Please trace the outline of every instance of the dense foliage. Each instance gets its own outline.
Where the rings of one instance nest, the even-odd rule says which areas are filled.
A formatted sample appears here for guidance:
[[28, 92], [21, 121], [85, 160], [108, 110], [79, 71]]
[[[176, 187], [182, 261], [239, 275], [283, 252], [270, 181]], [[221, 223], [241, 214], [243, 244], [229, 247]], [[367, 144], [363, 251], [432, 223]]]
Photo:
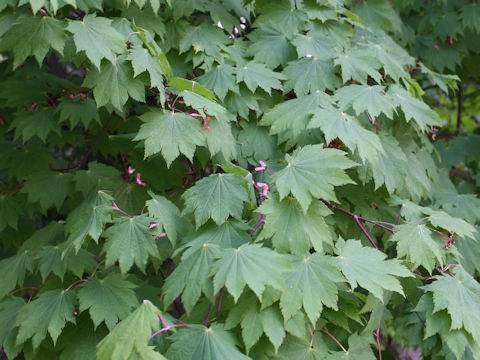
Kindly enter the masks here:
[[478, 121], [480, 8], [476, 1], [290, 0], [277, 1], [191, 0], [5, 0], [0, 2], [0, 274], [0, 346], [11, 360], [20, 354], [28, 359], [218, 359], [339, 359], [364, 360], [381, 358], [480, 359], [480, 235], [480, 201], [476, 195], [480, 185]]

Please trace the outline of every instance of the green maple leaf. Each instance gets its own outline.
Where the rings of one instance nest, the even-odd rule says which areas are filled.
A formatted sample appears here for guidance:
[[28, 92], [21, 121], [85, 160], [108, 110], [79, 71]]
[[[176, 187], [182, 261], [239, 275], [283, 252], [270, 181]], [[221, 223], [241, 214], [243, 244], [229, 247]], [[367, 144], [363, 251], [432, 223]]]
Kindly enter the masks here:
[[403, 290], [399, 280], [395, 277], [413, 277], [412, 273], [398, 260], [385, 260], [387, 255], [374, 248], [367, 247], [363, 247], [360, 241], [356, 240], [350, 240], [344, 241], [337, 241], [336, 250], [339, 267], [347, 279], [353, 290], [359, 285], [371, 292], [374, 296], [383, 301], [383, 294], [384, 290], [391, 290], [403, 295]]
[[176, 242], [177, 234], [181, 226], [180, 212], [178, 208], [170, 201], [166, 198], [162, 196], [157, 195], [150, 191], [147, 193], [153, 198], [145, 203], [148, 208], [149, 216], [155, 221], [161, 224], [166, 233], [168, 237], [174, 243]]
[[182, 214], [194, 213], [197, 228], [204, 224], [210, 218], [219, 225], [225, 222], [230, 215], [238, 219], [242, 218], [243, 202], [249, 202], [248, 193], [243, 186], [245, 179], [240, 176], [233, 174], [213, 174], [196, 182], [196, 184], [185, 192], [182, 197], [186, 206]]
[[209, 280], [210, 274], [214, 261], [219, 255], [219, 248], [216, 244], [206, 243], [196, 244], [185, 251], [182, 256], [181, 261], [169, 277], [167, 278], [162, 290], [164, 297], [164, 304], [169, 305], [182, 293], [182, 300], [186, 310], [189, 314], [200, 297], [202, 292], [208, 294], [212, 294], [212, 284]]
[[334, 48], [335, 44], [329, 37], [325, 37], [313, 36], [310, 32], [306, 34], [308, 35], [298, 34], [292, 42], [295, 46], [299, 57], [303, 57], [308, 56], [317, 57], [321, 59], [332, 59], [331, 50]]
[[377, 83], [381, 83], [381, 76], [378, 70], [381, 66], [380, 61], [365, 50], [356, 48], [348, 49], [344, 54], [340, 54], [335, 60], [335, 65], [341, 65], [342, 77], [344, 83], [350, 80], [354, 80], [362, 84], [367, 84], [367, 80], [368, 76], [372, 77]]
[[12, 336], [15, 325], [16, 319], [20, 311], [23, 307], [25, 305], [25, 301], [19, 297], [14, 296], [0, 302], [0, 321], [2, 325], [0, 328], [0, 346], [7, 342], [7, 338]]
[[469, 28], [473, 31], [480, 32], [480, 6], [476, 3], [472, 3], [462, 7], [462, 11], [460, 16], [462, 23], [465, 28]]
[[276, 26], [276, 24], [269, 23], [267, 24], [262, 24], [259, 28], [248, 35], [248, 38], [252, 41], [247, 51], [247, 55], [252, 55], [257, 63], [263, 63], [268, 67], [272, 69], [276, 68], [279, 65], [283, 65], [290, 61], [295, 59], [295, 49], [289, 42], [290, 35], [286, 29], [282, 29]]
[[303, 24], [307, 19], [307, 15], [304, 11], [297, 9], [287, 1], [278, 1], [278, 2], [266, 5], [264, 4], [258, 4], [258, 11], [261, 15], [255, 20], [255, 24], [275, 24], [279, 29], [283, 29], [291, 34], [298, 32], [298, 28], [303, 28]]
[[79, 278], [82, 278], [84, 273], [88, 272], [92, 272], [98, 264], [95, 260], [95, 256], [91, 253], [84, 249], [80, 249], [76, 254], [72, 249], [68, 249], [62, 253], [62, 257], [68, 270], [70, 270], [73, 274]]
[[240, 323], [242, 330], [242, 337], [246, 347], [247, 353], [259, 340], [263, 332], [274, 346], [276, 351], [283, 341], [285, 337], [284, 321], [281, 313], [277, 306], [270, 306], [265, 309], [261, 308], [257, 298], [250, 291], [244, 295], [238, 303], [229, 313], [225, 325], [226, 330], [234, 328]]
[[275, 195], [265, 201], [257, 210], [257, 212], [266, 215], [264, 227], [257, 240], [260, 240], [271, 237], [274, 248], [281, 253], [285, 253], [290, 251], [295, 254], [307, 254], [312, 247], [317, 251], [321, 252], [323, 249], [322, 242], [332, 243], [332, 241], [329, 228], [323, 219], [332, 212], [319, 200], [315, 200], [305, 213], [298, 201], [292, 197], [288, 197], [280, 201]]
[[367, 23], [369, 27], [382, 29], [386, 31], [396, 33], [401, 31], [402, 25], [402, 21], [395, 11], [392, 5], [386, 2], [376, 0], [367, 4], [359, 3], [352, 9], [355, 14], [359, 15], [362, 20]]
[[195, 245], [209, 243], [217, 245], [221, 248], [233, 248], [241, 246], [242, 244], [250, 242], [251, 238], [248, 233], [250, 226], [244, 222], [233, 219], [230, 219], [220, 225], [209, 222], [197, 230], [188, 235], [188, 244], [192, 246]]
[[132, 69], [126, 60], [125, 56], [114, 57], [116, 58], [111, 62], [103, 62], [99, 70], [93, 69], [88, 72], [82, 86], [93, 88], [94, 97], [98, 107], [111, 103], [116, 109], [121, 110], [127, 101], [129, 96], [138, 101], [145, 102], [145, 92], [143, 83], [141, 80], [133, 78]]
[[231, 91], [238, 94], [239, 92], [239, 88], [235, 80], [235, 76], [233, 74], [234, 70], [232, 66], [227, 64], [217, 64], [208, 72], [198, 78], [197, 77], [197, 81], [208, 89], [212, 89], [218, 96], [223, 101], [228, 91]]
[[144, 114], [140, 117], [144, 122], [134, 140], [145, 140], [145, 157], [151, 156], [160, 152], [165, 159], [168, 167], [171, 165], [172, 161], [178, 157], [180, 153], [184, 154], [188, 159], [192, 160], [196, 147], [205, 144], [205, 140], [202, 131], [202, 127], [199, 121], [188, 115], [178, 112], [174, 113], [169, 111], [161, 110], [153, 110]]
[[234, 298], [236, 302], [244, 289], [245, 285], [248, 285], [260, 299], [267, 285], [282, 291], [285, 287], [283, 273], [290, 271], [290, 265], [285, 257], [269, 249], [261, 247], [259, 244], [245, 244], [235, 249], [224, 249], [215, 264], [212, 274], [215, 274], [214, 279], [214, 289], [216, 293], [225, 285], [227, 289]]
[[310, 55], [310, 57], [291, 62], [285, 67], [284, 72], [288, 79], [285, 84], [284, 89], [285, 94], [292, 89], [293, 89], [297, 96], [301, 96], [317, 90], [325, 91], [326, 90], [332, 90], [338, 87], [340, 84], [339, 78], [335, 74], [333, 62], [331, 59], [323, 59], [319, 57]]
[[[194, 359], [211, 360], [225, 359], [234, 360], [247, 360], [251, 358], [242, 354], [236, 347], [237, 341], [231, 332], [223, 330], [223, 324], [215, 323], [209, 328], [199, 325], [189, 325], [189, 327], [179, 330], [169, 338], [173, 342], [169, 348], [166, 355], [169, 360], [196, 360]], [[190, 346], [184, 346], [187, 342]]]
[[63, 25], [61, 21], [49, 16], [25, 16], [18, 19], [3, 35], [0, 41], [0, 50], [12, 50], [14, 54], [13, 66], [16, 68], [26, 60], [28, 56], [33, 55], [36, 59], [40, 66], [51, 47], [58, 52], [63, 55], [63, 51], [67, 37]]
[[105, 236], [107, 240], [104, 246], [106, 253], [106, 267], [111, 267], [118, 259], [121, 272], [126, 273], [132, 266], [134, 262], [142, 272], [145, 272], [145, 267], [147, 263], [149, 255], [155, 257], [159, 256], [157, 247], [154, 239], [148, 228], [152, 220], [145, 214], [133, 217], [122, 216], [115, 219], [114, 224], [105, 231]]
[[27, 271], [32, 272], [34, 268], [34, 258], [32, 253], [28, 251], [23, 251], [17, 255], [6, 258], [0, 260], [0, 270], [2, 274], [4, 274], [0, 283], [0, 298], [2, 298], [7, 294], [14, 289], [16, 285], [22, 286], [24, 281], [25, 277]]
[[142, 47], [143, 46], [135, 45], [129, 49], [129, 54], [126, 59], [131, 60], [134, 71], [134, 77], [136, 77], [142, 73], [148, 71], [150, 78], [150, 83], [152, 87], [157, 87], [162, 94], [164, 91], [164, 85], [163, 81], [164, 77], [164, 73], [160, 61], [151, 54], [149, 50]]
[[367, 160], [374, 163], [378, 162], [378, 152], [383, 153], [384, 151], [378, 135], [371, 131], [365, 129], [359, 122], [359, 121], [349, 114], [334, 107], [329, 107], [325, 108], [317, 108], [307, 128], [320, 128], [325, 135], [325, 141], [330, 142], [338, 137], [351, 151], [358, 150], [360, 157], [364, 162]]
[[439, 265], [443, 265], [444, 261], [444, 257], [442, 253], [442, 243], [433, 239], [433, 234], [425, 225], [412, 223], [413, 224], [403, 224], [395, 227], [396, 232], [392, 236], [391, 240], [397, 243], [396, 249], [399, 257], [405, 257], [412, 262], [415, 268], [421, 265], [431, 273], [437, 262], [437, 260]]
[[67, 219], [67, 232], [69, 235], [66, 241], [73, 246], [77, 252], [82, 246], [86, 238], [89, 236], [96, 242], [97, 242], [104, 229], [107, 222], [111, 222], [111, 214], [113, 211], [113, 207], [111, 202], [113, 198], [107, 194], [101, 191], [98, 191], [97, 195], [84, 202], [70, 213]]
[[90, 315], [95, 327], [95, 328], [104, 320], [109, 330], [113, 329], [118, 321], [121, 320], [130, 314], [131, 309], [136, 307], [138, 303], [134, 290], [136, 285], [128, 281], [124, 275], [113, 273], [100, 280], [92, 278], [81, 286], [78, 295], [80, 305], [79, 309], [82, 311], [89, 309]]
[[45, 211], [53, 205], [58, 209], [60, 209], [67, 195], [71, 193], [73, 186], [72, 177], [68, 173], [48, 171], [41, 172], [35, 173], [26, 178], [25, 184], [21, 191], [23, 193], [27, 193], [29, 202], [39, 202], [42, 209]]
[[480, 286], [478, 282], [460, 266], [452, 269], [453, 276], [446, 274], [435, 276], [436, 281], [423, 287], [426, 290], [433, 293], [434, 313], [443, 309], [447, 310], [451, 318], [451, 330], [463, 328], [472, 335], [474, 339], [478, 342], [480, 338], [480, 329], [477, 327], [480, 320], [480, 307], [477, 305], [480, 304]]
[[227, 36], [217, 27], [212, 26], [203, 21], [199, 26], [191, 26], [186, 29], [181, 38], [179, 44], [180, 53], [186, 52], [193, 48], [195, 53], [201, 52], [214, 58], [220, 58], [222, 50], [226, 51], [226, 44], [231, 43]]
[[255, 92], [258, 87], [262, 88], [264, 90], [270, 95], [272, 89], [282, 90], [282, 85], [280, 80], [286, 80], [286, 76], [280, 73], [275, 72], [267, 68], [265, 65], [250, 61], [250, 62], [242, 66], [237, 67], [236, 70], [237, 81], [238, 83], [243, 81], [251, 92]]
[[463, 219], [472, 224], [480, 221], [480, 214], [477, 209], [480, 209], [480, 199], [474, 194], [459, 194], [454, 191], [449, 191], [443, 196], [442, 196], [440, 201], [438, 202], [445, 211], [454, 216], [458, 218]]
[[58, 360], [79, 359], [86, 359], [84, 360], [96, 359], [96, 346], [108, 333], [107, 328], [103, 327], [95, 329], [91, 319], [87, 312], [83, 312], [77, 317], [75, 325], [68, 323], [59, 338], [57, 344], [58, 350], [62, 350]]
[[88, 170], [80, 170], [76, 172], [74, 178], [75, 186], [75, 190], [81, 192], [85, 198], [92, 196], [98, 196], [100, 195], [99, 191], [105, 190], [116, 191], [121, 185], [123, 180], [120, 176], [120, 172], [116, 168], [94, 161], [93, 161], [88, 164]]
[[75, 322], [74, 313], [74, 303], [75, 295], [71, 292], [66, 292], [63, 290], [50, 290], [39, 295], [38, 298], [29, 303], [20, 311], [16, 321], [19, 328], [16, 340], [17, 344], [22, 344], [28, 339], [32, 338], [33, 347], [37, 348], [45, 337], [48, 331], [55, 345], [57, 339], [67, 322]]
[[250, 110], [254, 110], [257, 114], [261, 112], [258, 101], [262, 98], [257, 94], [253, 93], [247, 89], [246, 85], [240, 83], [239, 90], [239, 94], [231, 93], [233, 92], [228, 93], [224, 101], [226, 108], [231, 112], [236, 113], [244, 119], [248, 119]]
[[66, 265], [62, 258], [62, 249], [58, 246], [45, 246], [39, 252], [35, 259], [39, 259], [38, 266], [39, 270], [43, 280], [45, 281], [50, 273], [55, 274], [63, 280], [66, 270]]
[[377, 360], [373, 352], [369, 343], [372, 341], [370, 335], [364, 336], [360, 336], [355, 333], [348, 338], [348, 349], [346, 352], [344, 351], [333, 352], [325, 357], [326, 360]]
[[319, 145], [309, 145], [298, 149], [292, 155], [286, 154], [285, 160], [288, 165], [273, 176], [279, 192], [281, 200], [291, 193], [299, 202], [305, 213], [314, 198], [322, 198], [326, 200], [337, 200], [334, 191], [334, 186], [344, 185], [353, 182], [343, 170], [357, 165], [347, 158], [344, 152], [336, 149], [326, 149]]
[[92, 62], [96, 68], [100, 70], [101, 59], [105, 58], [115, 65], [117, 55], [126, 52], [126, 43], [127, 39], [112, 26], [111, 27], [112, 20], [102, 17], [98, 17], [94, 14], [88, 14], [80, 21], [71, 21], [66, 29], [72, 33], [77, 50], [78, 51], [84, 50], [87, 56]]
[[480, 263], [478, 260], [480, 257], [480, 246], [478, 246], [480, 239], [480, 233], [477, 228], [476, 240], [474, 241], [464, 239], [460, 239], [456, 241], [455, 245], [458, 250], [462, 256], [462, 259], [460, 259], [460, 264], [464, 267], [466, 271], [472, 274], [476, 271], [480, 272]]
[[283, 343], [281, 349], [280, 347], [279, 356], [274, 358], [275, 360], [284, 359], [309, 360], [323, 360], [325, 357], [325, 349], [318, 350], [315, 346], [312, 346], [308, 340], [294, 336], [288, 336]]
[[264, 126], [270, 126], [270, 134], [279, 134], [287, 130], [292, 132], [293, 136], [297, 136], [306, 128], [309, 121], [316, 108], [321, 105], [325, 107], [330, 104], [330, 100], [328, 96], [320, 91], [318, 90], [311, 94], [283, 102], [274, 107], [273, 109], [265, 113], [260, 122], [259, 125]]
[[413, 119], [423, 132], [425, 130], [431, 126], [438, 126], [440, 123], [438, 114], [434, 111], [425, 103], [415, 98], [407, 91], [396, 85], [391, 85], [387, 93], [393, 100], [395, 107], [400, 107], [405, 115], [405, 118], [408, 122]]
[[289, 319], [297, 313], [302, 306], [312, 324], [315, 324], [325, 306], [338, 310], [338, 292], [336, 283], [345, 281], [333, 257], [314, 253], [314, 254], [302, 256], [292, 255], [288, 257], [294, 271], [288, 275], [286, 279], [287, 289], [281, 294], [280, 305], [284, 319]]
[[377, 151], [378, 161], [378, 166], [373, 166], [372, 170], [376, 188], [378, 188], [384, 183], [389, 193], [392, 194], [396, 189], [400, 189], [405, 183], [405, 178], [408, 171], [407, 157], [406, 156], [400, 147], [398, 142], [394, 137], [380, 136], [379, 137], [384, 153]]
[[124, 360], [144, 359], [153, 360], [166, 360], [161, 354], [153, 351], [153, 348], [147, 345], [153, 330], [158, 329], [159, 321], [158, 315], [160, 312], [150, 301], [144, 300], [142, 304], [132, 313], [118, 324], [96, 347], [98, 360], [109, 360], [113, 359]]
[[53, 132], [60, 134], [60, 127], [54, 114], [53, 108], [48, 109], [41, 109], [33, 111], [21, 111], [17, 112], [15, 118], [11, 124], [9, 130], [15, 129], [14, 141], [16, 140], [21, 136], [24, 143], [31, 139], [32, 137], [36, 136], [42, 140], [45, 143], [49, 134]]
[[186, 92], [183, 94], [189, 94], [189, 92], [199, 95], [201, 97], [197, 97], [197, 99], [203, 97], [212, 102], [216, 101], [217, 99], [214, 93], [195, 81], [176, 77], [169, 79], [168, 85], [176, 88], [179, 93]]
[[226, 161], [236, 157], [236, 141], [232, 134], [231, 127], [229, 121], [232, 120], [232, 115], [227, 113], [227, 111], [224, 107], [213, 101], [212, 101], [205, 97], [191, 91], [182, 91], [181, 95], [183, 98], [186, 104], [192, 107], [205, 118], [208, 116], [212, 118], [208, 121], [209, 130], [204, 131], [206, 138], [207, 146], [211, 154], [214, 155], [221, 152]]
[[393, 118], [394, 107], [390, 98], [385, 94], [383, 86], [376, 85], [372, 86], [364, 85], [351, 85], [340, 88], [336, 91], [334, 97], [338, 102], [339, 106], [344, 110], [348, 110], [351, 105], [358, 116], [365, 111], [368, 111], [371, 116], [375, 118], [376, 117], [383, 113], [389, 118]]
[[56, 111], [59, 115], [59, 120], [68, 122], [72, 129], [76, 126], [81, 123], [84, 127], [88, 129], [93, 119], [96, 123], [101, 124], [98, 110], [95, 103], [92, 99], [82, 99], [82, 101], [75, 100], [66, 98], [68, 99], [62, 99], [56, 109]]
[[475, 234], [477, 231], [474, 226], [462, 219], [453, 217], [446, 213], [442, 211], [428, 211], [429, 215], [428, 220], [433, 226], [444, 228], [454, 232], [461, 237], [467, 237], [475, 240]]
[[253, 157], [257, 161], [273, 158], [277, 148], [276, 145], [276, 141], [274, 137], [269, 135], [267, 129], [245, 122], [241, 122], [242, 129], [238, 136], [238, 141], [241, 146], [241, 151], [244, 157]]
[[22, 212], [22, 210], [18, 203], [13, 196], [3, 195], [0, 198], [0, 232], [4, 230], [8, 226], [16, 230], [17, 228], [18, 218]]

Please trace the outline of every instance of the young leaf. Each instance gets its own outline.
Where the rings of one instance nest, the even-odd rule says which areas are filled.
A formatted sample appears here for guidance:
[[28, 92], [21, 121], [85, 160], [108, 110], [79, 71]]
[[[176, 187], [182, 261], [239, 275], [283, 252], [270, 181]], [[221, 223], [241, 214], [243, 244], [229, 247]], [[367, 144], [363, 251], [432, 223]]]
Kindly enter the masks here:
[[151, 156], [160, 152], [166, 161], [168, 167], [171, 165], [172, 161], [178, 157], [180, 153], [184, 154], [188, 159], [192, 160], [196, 147], [205, 144], [204, 136], [202, 132], [201, 122], [183, 113], [160, 110], [153, 110], [142, 115], [141, 118], [144, 122], [134, 140], [145, 140], [145, 157]]
[[131, 314], [127, 318], [123, 320], [97, 345], [97, 354], [98, 360], [108, 360], [115, 359], [122, 360], [135, 359], [166, 360], [161, 354], [153, 351], [153, 347], [147, 345], [153, 329], [158, 329], [159, 321], [158, 315], [160, 312], [150, 301], [144, 300], [142, 304]]
[[75, 322], [74, 313], [74, 302], [75, 296], [73, 292], [66, 292], [63, 290], [50, 290], [39, 295], [38, 298], [27, 304], [19, 313], [16, 323], [19, 327], [18, 334], [16, 340], [18, 344], [24, 343], [27, 339], [32, 338], [33, 347], [37, 348], [46, 336], [47, 330], [55, 344], [57, 339], [67, 322]]
[[345, 241], [341, 240], [336, 243], [336, 252], [338, 255], [338, 263], [341, 270], [354, 290], [359, 285], [366, 289], [383, 302], [383, 294], [384, 290], [391, 290], [403, 295], [404, 293], [401, 285], [399, 281], [396, 277], [412, 277], [413, 275], [407, 268], [403, 266], [399, 260], [385, 260], [387, 256], [383, 253], [376, 249], [368, 247], [363, 247], [360, 241], [356, 240], [349, 240]]
[[285, 158], [287, 165], [284, 169], [276, 173], [274, 177], [281, 199], [283, 199], [291, 193], [299, 202], [305, 213], [314, 198], [322, 198], [326, 200], [336, 200], [333, 187], [354, 182], [345, 173], [343, 170], [357, 165], [347, 158], [344, 152], [336, 149], [326, 149], [319, 145], [308, 145], [297, 150], [291, 155], [287, 154]]
[[264, 227], [257, 240], [261, 240], [267, 238], [272, 237], [273, 246], [278, 252], [282, 253], [291, 252], [295, 254], [308, 254], [312, 247], [317, 251], [321, 252], [323, 248], [322, 244], [324, 241], [328, 243], [332, 242], [329, 228], [323, 219], [332, 213], [320, 200], [315, 200], [305, 213], [298, 201], [292, 197], [288, 197], [280, 201], [275, 195], [265, 201], [256, 211], [266, 215]]
[[[190, 325], [186, 328], [178, 330], [175, 334], [170, 337], [172, 343], [166, 355], [169, 360], [196, 360], [194, 359], [211, 360], [225, 359], [234, 360], [247, 360], [251, 358], [242, 354], [236, 347], [237, 341], [231, 332], [223, 330], [223, 324], [215, 323], [208, 328], [200, 325]], [[187, 342], [190, 346], [184, 346]]]
[[79, 310], [82, 311], [89, 309], [90, 316], [94, 324], [95, 328], [104, 320], [109, 330], [113, 329], [118, 321], [121, 320], [130, 314], [131, 309], [136, 307], [138, 303], [137, 299], [133, 290], [137, 286], [127, 280], [125, 275], [112, 273], [100, 280], [93, 278], [89, 279], [78, 291], [78, 296], [80, 305]]
[[191, 188], [186, 191], [182, 197], [185, 201], [186, 208], [184, 210], [183, 214], [194, 213], [197, 228], [204, 224], [211, 217], [219, 226], [226, 221], [229, 215], [239, 219], [241, 218], [243, 207], [243, 202], [249, 202], [248, 193], [242, 185], [246, 182], [242, 177], [234, 174], [213, 174], [208, 177], [204, 178], [199, 181]]
[[338, 291], [335, 283], [342, 282], [346, 282], [333, 258], [319, 253], [315, 253], [307, 256], [290, 255], [288, 259], [292, 265], [294, 272], [288, 274], [286, 281], [287, 286], [285, 291], [281, 294], [280, 305], [284, 319], [289, 319], [297, 313], [302, 306], [312, 324], [316, 324], [324, 305], [337, 311], [338, 295]]
[[214, 279], [214, 292], [219, 291], [221, 287], [225, 285], [227, 289], [234, 298], [236, 302], [244, 289], [245, 285], [248, 285], [260, 300], [266, 285], [269, 285], [276, 289], [281, 290], [285, 288], [283, 273], [290, 271], [290, 265], [286, 258], [269, 249], [262, 247], [258, 244], [245, 244], [236, 249], [226, 249], [222, 251], [214, 266], [212, 274], [215, 274]]
[[51, 273], [55, 274], [63, 280], [66, 270], [66, 266], [62, 258], [62, 249], [59, 248], [59, 246], [45, 246], [38, 254], [36, 258], [39, 260], [38, 268], [44, 282], [46, 280], [48, 275]]
[[111, 267], [118, 259], [121, 272], [124, 274], [131, 268], [134, 262], [142, 272], [144, 272], [149, 256], [158, 257], [158, 249], [152, 235], [149, 231], [148, 227], [153, 220], [145, 214], [132, 217], [121, 216], [115, 219], [114, 224], [105, 231], [105, 236], [107, 240], [104, 246], [106, 253], [106, 267]]
[[99, 71], [102, 58], [107, 58], [112, 64], [116, 64], [116, 56], [126, 52], [126, 38], [111, 25], [112, 20], [102, 17], [98, 17], [94, 14], [88, 14], [80, 21], [74, 21], [70, 22], [67, 28], [73, 35], [77, 51], [84, 50], [87, 56], [92, 62]]

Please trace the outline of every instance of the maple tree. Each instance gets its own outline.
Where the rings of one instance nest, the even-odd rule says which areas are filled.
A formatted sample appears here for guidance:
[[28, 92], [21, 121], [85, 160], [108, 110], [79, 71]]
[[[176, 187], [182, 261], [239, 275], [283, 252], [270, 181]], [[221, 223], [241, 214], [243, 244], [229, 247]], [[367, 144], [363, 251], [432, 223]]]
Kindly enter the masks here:
[[0, 2], [0, 261], [0, 347], [7, 358], [46, 359], [312, 359], [395, 359], [408, 353], [428, 359], [480, 360], [479, 224], [480, 220], [480, 138], [478, 134], [480, 9], [476, 1], [294, 0], [5, 0]]

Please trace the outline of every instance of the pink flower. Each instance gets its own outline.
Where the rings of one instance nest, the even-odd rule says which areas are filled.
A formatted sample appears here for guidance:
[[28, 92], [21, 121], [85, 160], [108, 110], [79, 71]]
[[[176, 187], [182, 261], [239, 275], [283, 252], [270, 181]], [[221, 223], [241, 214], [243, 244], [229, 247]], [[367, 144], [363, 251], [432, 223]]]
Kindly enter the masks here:
[[151, 223], [148, 228], [150, 230], [160, 225], [159, 223]]
[[127, 172], [130, 176], [131, 175], [136, 171], [135, 168], [130, 167], [132, 166], [128, 166]]
[[145, 187], [146, 185], [146, 183], [143, 183], [140, 178], [141, 174], [139, 173], [137, 173], [136, 178], [136, 183], [140, 185]]
[[265, 183], [257, 182], [257, 186], [260, 188], [264, 188], [263, 189], [262, 195], [265, 196], [268, 194], [269, 189], [269, 185]]
[[255, 170], [256, 171], [261, 171], [266, 169], [267, 167], [267, 166], [261, 159], [259, 162], [260, 166], [261, 165], [260, 167], [256, 167]]

